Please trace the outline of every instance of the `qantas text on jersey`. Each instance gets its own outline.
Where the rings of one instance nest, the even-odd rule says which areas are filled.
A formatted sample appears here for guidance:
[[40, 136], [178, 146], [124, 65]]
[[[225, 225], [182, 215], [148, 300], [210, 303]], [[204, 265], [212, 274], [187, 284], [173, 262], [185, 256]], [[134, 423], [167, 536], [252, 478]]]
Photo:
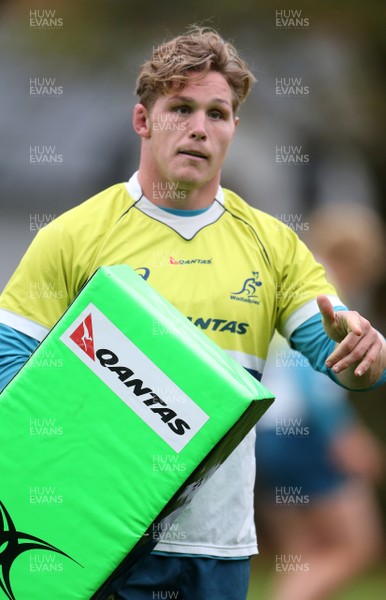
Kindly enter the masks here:
[[165, 374], [94, 305], [90, 303], [87, 307], [61, 336], [61, 341], [86, 365], [133, 411], [176, 452], [180, 452], [205, 423], [209, 419], [208, 415]]

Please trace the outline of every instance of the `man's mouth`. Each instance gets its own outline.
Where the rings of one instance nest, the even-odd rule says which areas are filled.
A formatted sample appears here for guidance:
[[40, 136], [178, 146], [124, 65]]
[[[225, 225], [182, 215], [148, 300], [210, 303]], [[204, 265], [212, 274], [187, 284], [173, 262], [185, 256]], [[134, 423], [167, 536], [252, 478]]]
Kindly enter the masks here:
[[178, 154], [182, 154], [188, 156], [201, 159], [208, 159], [208, 155], [207, 155], [204, 153], [196, 150], [188, 149], [183, 149], [178, 151]]

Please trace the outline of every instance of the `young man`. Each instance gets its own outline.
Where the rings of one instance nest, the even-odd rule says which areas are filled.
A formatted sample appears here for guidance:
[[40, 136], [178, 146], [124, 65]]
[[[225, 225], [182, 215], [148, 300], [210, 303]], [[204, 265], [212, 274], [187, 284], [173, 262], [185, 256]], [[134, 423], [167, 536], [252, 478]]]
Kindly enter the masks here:
[[[220, 188], [220, 170], [238, 124], [237, 109], [248, 94], [254, 78], [233, 47], [212, 30], [195, 29], [156, 48], [150, 60], [142, 66], [137, 83], [139, 102], [134, 108], [133, 127], [141, 139], [140, 168], [126, 184], [117, 184], [55, 220], [38, 234], [0, 298], [1, 334], [1, 368], [3, 384], [11, 377], [63, 313], [78, 291], [100, 265], [128, 263], [184, 314], [259, 379], [275, 327], [284, 334], [294, 347], [306, 354], [313, 366], [350, 388], [366, 388], [380, 381], [385, 364], [383, 339], [359, 313], [346, 310], [325, 278], [325, 272], [294, 233], [275, 219], [251, 207], [232, 192]], [[247, 593], [250, 555], [257, 552], [253, 515], [254, 439], [253, 430], [198, 494], [174, 524], [175, 539], [161, 539], [154, 553], [140, 561], [117, 590], [115, 598], [146, 599], [168, 593], [185, 600], [241, 600]], [[30, 293], [37, 288], [54, 292], [46, 295]]]

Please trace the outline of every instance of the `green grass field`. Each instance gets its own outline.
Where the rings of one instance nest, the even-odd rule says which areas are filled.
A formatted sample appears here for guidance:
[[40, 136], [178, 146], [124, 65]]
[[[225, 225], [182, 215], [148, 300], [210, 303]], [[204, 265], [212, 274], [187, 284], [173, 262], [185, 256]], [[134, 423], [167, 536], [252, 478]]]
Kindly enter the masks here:
[[[386, 571], [385, 564], [380, 564], [377, 568], [370, 570], [365, 574], [360, 576], [343, 590], [328, 598], [328, 600], [385, 600], [386, 596]], [[271, 600], [269, 592], [269, 583], [271, 574], [273, 573], [274, 565], [255, 557], [251, 562], [251, 577], [249, 591], [247, 600]]]

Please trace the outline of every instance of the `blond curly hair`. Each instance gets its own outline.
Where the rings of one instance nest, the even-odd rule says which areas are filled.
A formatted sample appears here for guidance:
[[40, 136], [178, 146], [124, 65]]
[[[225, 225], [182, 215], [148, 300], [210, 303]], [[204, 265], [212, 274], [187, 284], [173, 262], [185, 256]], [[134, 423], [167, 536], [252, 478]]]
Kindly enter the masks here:
[[136, 83], [136, 94], [138, 94], [140, 103], [150, 110], [159, 95], [166, 95], [172, 92], [181, 90], [187, 83], [192, 73], [197, 73], [197, 78], [201, 80], [210, 70], [220, 72], [227, 81], [232, 91], [233, 97], [233, 111], [236, 112], [241, 102], [245, 100], [255, 80], [253, 75], [239, 55], [233, 44], [224, 40], [214, 29], [192, 25], [186, 33], [178, 36], [154, 48], [151, 58], [142, 65]]

